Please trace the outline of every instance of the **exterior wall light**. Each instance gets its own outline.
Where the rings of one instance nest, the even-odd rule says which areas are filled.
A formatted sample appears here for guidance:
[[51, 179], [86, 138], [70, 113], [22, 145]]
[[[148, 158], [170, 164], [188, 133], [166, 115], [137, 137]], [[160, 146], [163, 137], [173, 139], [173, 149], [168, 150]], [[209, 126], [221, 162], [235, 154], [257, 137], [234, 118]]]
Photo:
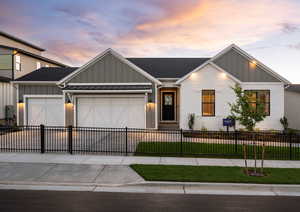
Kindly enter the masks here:
[[151, 95], [148, 95], [148, 103], [153, 103], [153, 99]]
[[224, 79], [228, 78], [227, 77], [227, 74], [225, 73], [221, 73], [221, 77]]
[[195, 79], [197, 76], [197, 74], [196, 73], [192, 73], [190, 76], [191, 79]]
[[250, 62], [250, 66], [253, 70], [257, 65], [257, 61], [253, 60]]

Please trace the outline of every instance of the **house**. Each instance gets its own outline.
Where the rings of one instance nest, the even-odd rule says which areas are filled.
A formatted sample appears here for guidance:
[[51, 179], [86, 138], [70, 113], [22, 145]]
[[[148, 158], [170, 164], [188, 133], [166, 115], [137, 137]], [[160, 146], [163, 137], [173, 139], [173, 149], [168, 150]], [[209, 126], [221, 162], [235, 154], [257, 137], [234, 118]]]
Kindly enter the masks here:
[[291, 128], [300, 130], [300, 117], [299, 113], [300, 103], [300, 84], [296, 84], [292, 85], [288, 85], [286, 89], [285, 90], [285, 115], [287, 118], [289, 123], [289, 127]]
[[231, 87], [238, 83], [252, 94], [252, 103], [254, 107], [259, 99], [263, 101], [267, 115], [266, 119], [257, 125], [261, 129], [281, 129], [280, 119], [285, 115], [285, 87], [291, 84], [290, 82], [270, 69], [235, 45], [231, 45], [212, 58], [125, 58], [114, 50], [108, 49], [79, 68], [48, 68], [44, 67], [15, 80], [14, 84], [18, 87], [18, 125], [36, 125], [41, 124], [59, 126], [105, 127], [158, 128], [188, 128], [188, 116], [192, 113], [196, 114], [195, 129], [206, 128], [210, 130], [218, 130], [223, 128], [222, 120], [229, 115], [230, 111], [228, 103], [235, 101], [235, 95]]
[[[0, 31], [0, 121], [6, 119], [11, 119], [16, 110], [16, 89], [10, 82], [17, 78], [21, 77], [41, 67], [66, 67], [66, 65], [42, 56], [42, 54], [45, 50], [37, 46], [7, 33]], [[5, 112], [7, 108], [11, 110], [11, 112]]]

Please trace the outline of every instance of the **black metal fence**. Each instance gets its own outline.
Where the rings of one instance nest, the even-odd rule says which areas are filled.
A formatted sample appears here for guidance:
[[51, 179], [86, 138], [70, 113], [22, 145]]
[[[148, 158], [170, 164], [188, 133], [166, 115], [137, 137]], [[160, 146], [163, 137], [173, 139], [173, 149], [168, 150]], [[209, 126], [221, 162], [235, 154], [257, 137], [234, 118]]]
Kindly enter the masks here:
[[286, 134], [280, 131], [266, 132], [252, 132], [232, 131], [228, 132], [222, 131], [201, 131], [167, 130], [136, 129], [128, 128], [99, 128], [67, 127], [42, 126], [0, 127], [0, 152], [38, 152], [42, 153], [53, 152], [57, 152], [75, 154], [109, 154], [124, 155], [167, 156], [202, 157], [225, 158], [243, 158], [245, 154], [249, 158], [261, 158], [264, 149], [264, 159], [284, 160], [300, 160], [300, 135], [293, 133]]

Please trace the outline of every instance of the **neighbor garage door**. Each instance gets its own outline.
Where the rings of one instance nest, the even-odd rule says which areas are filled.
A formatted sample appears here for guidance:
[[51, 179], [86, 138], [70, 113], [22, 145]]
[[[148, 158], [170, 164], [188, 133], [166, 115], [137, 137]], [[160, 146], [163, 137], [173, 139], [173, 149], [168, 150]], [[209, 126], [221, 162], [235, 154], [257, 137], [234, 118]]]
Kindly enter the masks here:
[[83, 97], [77, 98], [77, 126], [86, 127], [106, 127], [121, 128], [125, 127], [136, 128], [145, 128], [145, 101], [144, 96], [134, 96], [129, 97]]
[[43, 124], [47, 126], [63, 126], [64, 124], [64, 116], [63, 111], [64, 107], [62, 98], [27, 98], [26, 103], [27, 101], [27, 124], [30, 125], [38, 125]]

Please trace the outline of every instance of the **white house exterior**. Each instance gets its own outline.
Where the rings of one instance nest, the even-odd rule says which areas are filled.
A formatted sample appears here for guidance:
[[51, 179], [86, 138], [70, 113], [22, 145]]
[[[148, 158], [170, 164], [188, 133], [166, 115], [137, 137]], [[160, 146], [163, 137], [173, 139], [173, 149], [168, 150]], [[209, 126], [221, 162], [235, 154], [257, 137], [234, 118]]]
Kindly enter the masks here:
[[[188, 129], [188, 116], [192, 113], [196, 114], [195, 129], [205, 128], [209, 130], [225, 129], [223, 125], [223, 119], [230, 115], [229, 103], [235, 102], [235, 95], [231, 87], [237, 84], [252, 94], [252, 104], [255, 105], [258, 98], [263, 99], [267, 116], [265, 120], [258, 124], [257, 128], [265, 130], [271, 129], [282, 130], [279, 120], [285, 115], [285, 88], [291, 83], [270, 69], [235, 45], [231, 45], [212, 58], [126, 58], [111, 49], [105, 51], [81, 67], [77, 68], [42, 68], [13, 81], [18, 88], [17, 102], [19, 102], [18, 111], [18, 125], [36, 125], [40, 124], [66, 126], [71, 125], [81, 127], [116, 127], [149, 128], [154, 129], [177, 128]], [[243, 127], [237, 125], [237, 129]]]
[[[266, 130], [267, 129], [281, 129], [280, 118], [284, 117], [284, 83], [252, 83], [242, 82], [232, 77], [225, 72], [221, 71], [215, 66], [208, 64], [195, 72], [181, 83], [180, 92], [181, 94], [180, 127], [184, 129], [188, 129], [188, 114], [194, 113], [196, 117], [195, 120], [195, 129], [200, 129], [204, 128], [212, 130], [217, 130], [224, 129], [223, 124], [223, 119], [230, 115], [230, 108], [229, 103], [235, 102], [236, 96], [231, 88], [237, 83], [245, 90], [270, 90], [271, 110], [270, 109], [271, 114], [265, 118], [266, 119], [257, 125], [257, 128]], [[202, 116], [202, 108], [201, 95], [203, 90], [215, 90], [215, 116]], [[241, 128], [243, 127], [238, 125], [237, 128]]]

